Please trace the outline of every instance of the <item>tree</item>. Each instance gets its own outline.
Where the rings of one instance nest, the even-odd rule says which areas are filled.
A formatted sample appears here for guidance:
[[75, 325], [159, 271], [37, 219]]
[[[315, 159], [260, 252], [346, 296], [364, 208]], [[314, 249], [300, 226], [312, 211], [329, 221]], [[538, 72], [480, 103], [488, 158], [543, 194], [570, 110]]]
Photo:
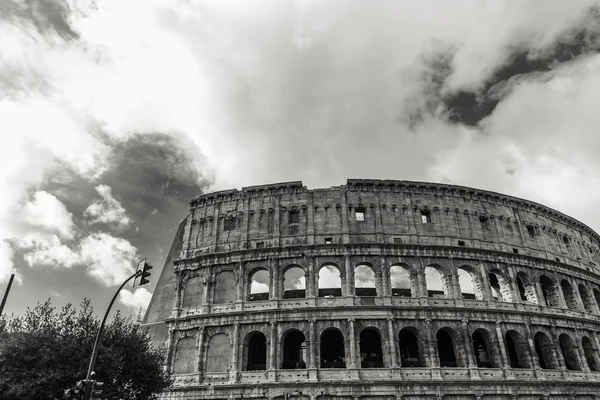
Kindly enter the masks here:
[[[0, 320], [0, 398], [6, 400], [51, 400], [60, 397], [63, 390], [74, 386], [77, 381], [85, 378], [95, 336], [100, 323], [94, 313], [89, 299], [84, 299], [78, 312], [70, 303], [57, 312], [49, 300], [29, 310], [22, 316], [13, 316]], [[125, 318], [117, 312], [111, 323], [105, 327], [99, 346], [95, 370], [96, 380], [104, 382], [103, 395], [105, 399], [154, 399], [159, 391], [170, 384], [165, 367], [165, 351], [153, 347], [146, 333], [139, 330], [130, 318]]]

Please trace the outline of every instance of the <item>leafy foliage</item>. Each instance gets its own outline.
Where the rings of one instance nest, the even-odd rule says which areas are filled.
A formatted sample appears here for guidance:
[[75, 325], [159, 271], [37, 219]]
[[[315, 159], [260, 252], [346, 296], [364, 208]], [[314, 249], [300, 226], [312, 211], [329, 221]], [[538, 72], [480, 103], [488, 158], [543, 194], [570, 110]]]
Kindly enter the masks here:
[[[85, 299], [78, 312], [70, 303], [58, 311], [51, 304], [50, 300], [26, 311], [25, 315], [0, 320], [0, 398], [6, 400], [40, 400], [60, 398], [62, 391], [75, 385], [76, 381], [85, 378], [95, 338], [100, 322], [94, 314], [90, 299]], [[125, 318], [117, 312], [111, 323], [106, 325], [98, 348], [98, 355], [95, 368], [96, 380], [104, 382], [103, 394], [105, 399], [153, 399], [159, 391], [169, 385], [168, 376], [163, 367], [165, 360], [164, 352], [153, 347], [148, 336], [137, 328], [130, 318]]]

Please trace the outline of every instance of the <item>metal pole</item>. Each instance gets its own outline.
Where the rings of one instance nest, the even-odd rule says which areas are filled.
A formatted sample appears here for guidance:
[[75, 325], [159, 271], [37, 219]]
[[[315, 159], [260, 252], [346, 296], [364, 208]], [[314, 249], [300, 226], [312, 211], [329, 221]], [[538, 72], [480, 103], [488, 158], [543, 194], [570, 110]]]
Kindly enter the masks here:
[[7, 288], [5, 293], [3, 297], [2, 303], [0, 305], [0, 316], [2, 315], [5, 304], [13, 281], [15, 276], [15, 274], [11, 274]]
[[95, 363], [97, 355], [97, 348], [105, 323], [112, 306], [118, 295], [120, 291], [130, 280], [139, 275], [142, 271], [137, 271], [133, 275], [128, 278], [119, 288], [116, 292], [112, 299], [104, 316], [96, 336], [92, 354], [89, 366], [86, 377], [86, 380], [90, 380], [91, 374], [93, 370]]

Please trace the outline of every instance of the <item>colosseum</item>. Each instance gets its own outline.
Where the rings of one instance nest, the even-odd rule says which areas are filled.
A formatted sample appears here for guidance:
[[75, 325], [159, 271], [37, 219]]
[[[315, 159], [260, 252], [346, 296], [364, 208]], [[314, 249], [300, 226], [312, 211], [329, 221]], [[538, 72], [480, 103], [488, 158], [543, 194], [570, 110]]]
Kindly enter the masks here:
[[465, 187], [423, 182], [349, 179], [345, 185], [322, 189], [308, 189], [299, 181], [207, 193], [191, 201], [189, 215], [181, 222], [143, 323], [155, 342], [166, 346], [173, 386], [163, 392], [162, 399], [301, 399], [305, 400], [480, 399], [600, 399], [600, 236], [583, 223], [541, 204], [497, 193]]

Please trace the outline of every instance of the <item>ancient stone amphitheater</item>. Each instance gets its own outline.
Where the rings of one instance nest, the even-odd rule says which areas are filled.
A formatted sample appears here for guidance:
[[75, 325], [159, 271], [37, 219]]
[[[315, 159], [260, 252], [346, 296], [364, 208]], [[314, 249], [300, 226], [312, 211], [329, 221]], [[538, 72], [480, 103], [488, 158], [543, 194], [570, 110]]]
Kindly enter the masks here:
[[164, 399], [367, 399], [600, 399], [600, 276], [599, 235], [581, 222], [543, 205], [497, 193], [457, 186], [418, 182], [375, 180], [348, 180], [345, 186], [309, 190], [298, 181], [205, 194], [191, 201], [189, 215], [180, 225], [143, 323], [156, 342], [167, 346], [173, 386], [162, 394]]

